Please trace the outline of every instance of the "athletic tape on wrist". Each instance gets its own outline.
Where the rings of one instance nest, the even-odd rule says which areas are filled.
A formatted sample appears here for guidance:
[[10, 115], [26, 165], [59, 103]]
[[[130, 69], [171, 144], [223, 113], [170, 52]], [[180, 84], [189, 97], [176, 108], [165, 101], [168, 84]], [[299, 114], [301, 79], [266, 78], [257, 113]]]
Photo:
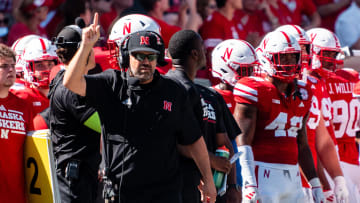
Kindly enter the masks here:
[[319, 178], [316, 177], [316, 178], [311, 179], [309, 182], [312, 187], [313, 188], [317, 187], [321, 187], [321, 184]]

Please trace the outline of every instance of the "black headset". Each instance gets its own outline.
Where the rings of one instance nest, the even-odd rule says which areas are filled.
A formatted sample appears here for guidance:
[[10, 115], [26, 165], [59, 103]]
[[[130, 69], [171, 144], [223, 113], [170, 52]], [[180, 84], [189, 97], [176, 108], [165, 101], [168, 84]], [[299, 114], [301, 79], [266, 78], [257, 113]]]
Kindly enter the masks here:
[[157, 61], [158, 64], [161, 65], [165, 63], [166, 63], [164, 59], [165, 55], [165, 47], [164, 42], [162, 38], [158, 33], [151, 31], [139, 31], [130, 34], [123, 39], [122, 40], [120, 43], [119, 56], [119, 61], [120, 67], [124, 69], [129, 67], [129, 56], [128, 43], [132, 36], [135, 36], [136, 33], [143, 32], [148, 32], [156, 35], [160, 41], [160, 44], [158, 45], [160, 49], [161, 50], [157, 50], [160, 52]]

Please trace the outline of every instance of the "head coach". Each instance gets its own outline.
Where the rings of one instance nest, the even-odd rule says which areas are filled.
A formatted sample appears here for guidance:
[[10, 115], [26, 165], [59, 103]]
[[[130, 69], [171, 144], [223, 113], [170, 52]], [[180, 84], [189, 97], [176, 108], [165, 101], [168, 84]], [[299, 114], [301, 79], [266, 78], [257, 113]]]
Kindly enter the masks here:
[[108, 169], [108, 177], [114, 186], [115, 194], [115, 200], [126, 203], [145, 202], [164, 202], [181, 203], [180, 190], [180, 173], [178, 159], [178, 147], [194, 160], [202, 174], [203, 182], [202, 188], [204, 202], [216, 202], [216, 193], [211, 172], [207, 150], [200, 128], [191, 110], [188, 97], [183, 88], [175, 82], [161, 75], [155, 70], [156, 64], [162, 61], [164, 56], [164, 45], [161, 37], [155, 33], [147, 31], [134, 32], [124, 39], [120, 49], [122, 58], [120, 66], [128, 71], [108, 70], [100, 74], [89, 76], [83, 74], [86, 62], [86, 58], [99, 37], [98, 15], [95, 14], [94, 23], [83, 30], [82, 41], [78, 51], [71, 61], [65, 74], [63, 84], [73, 92], [86, 97], [87, 101], [97, 109], [102, 123], [102, 134], [106, 140], [105, 145]]

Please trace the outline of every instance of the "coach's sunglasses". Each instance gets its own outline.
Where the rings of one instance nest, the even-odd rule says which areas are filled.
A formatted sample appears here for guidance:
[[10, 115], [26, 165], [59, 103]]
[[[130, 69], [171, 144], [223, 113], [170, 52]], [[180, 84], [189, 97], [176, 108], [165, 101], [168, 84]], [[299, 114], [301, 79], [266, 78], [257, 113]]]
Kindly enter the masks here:
[[149, 61], [153, 61], [158, 59], [158, 55], [156, 54], [150, 54], [136, 53], [132, 53], [132, 54], [137, 60], [141, 62], [145, 60], [146, 57]]

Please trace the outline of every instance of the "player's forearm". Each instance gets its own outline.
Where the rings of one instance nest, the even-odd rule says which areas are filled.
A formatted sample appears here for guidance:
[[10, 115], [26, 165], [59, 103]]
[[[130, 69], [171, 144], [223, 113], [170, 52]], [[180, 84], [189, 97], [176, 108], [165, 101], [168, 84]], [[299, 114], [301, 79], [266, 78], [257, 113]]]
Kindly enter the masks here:
[[335, 146], [332, 140], [324, 123], [323, 117], [321, 116], [319, 124], [316, 130], [316, 150], [319, 157], [324, 167], [328, 172], [331, 177], [334, 178], [337, 176], [341, 176], [343, 175], [339, 162], [335, 148]]
[[331, 190], [331, 187], [325, 174], [324, 169], [320, 160], [318, 160], [317, 169], [317, 173], [321, 183], [324, 191], [329, 190]]
[[70, 62], [66, 69], [64, 76], [63, 82], [64, 86], [73, 92], [82, 96], [85, 96], [86, 92], [86, 83], [85, 79], [84, 74], [86, 71], [86, 63], [92, 49], [92, 47], [86, 46], [81, 43], [81, 44], [78, 50]]
[[299, 153], [298, 155], [299, 163], [307, 179], [310, 180], [318, 176], [315, 169], [312, 155], [310, 149], [308, 145], [305, 146], [299, 146]]
[[330, 139], [329, 139], [319, 147], [317, 147], [317, 153], [324, 167], [332, 178], [334, 178], [337, 176], [343, 176], [343, 175], [339, 162], [335, 148], [333, 141]]

